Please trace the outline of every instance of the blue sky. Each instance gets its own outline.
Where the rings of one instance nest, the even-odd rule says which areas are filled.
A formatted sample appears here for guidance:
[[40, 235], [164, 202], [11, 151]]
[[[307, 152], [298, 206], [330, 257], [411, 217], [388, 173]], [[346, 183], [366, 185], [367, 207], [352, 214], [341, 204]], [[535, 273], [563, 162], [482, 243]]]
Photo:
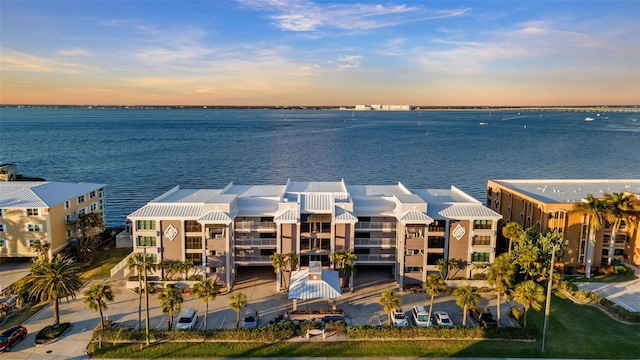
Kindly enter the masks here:
[[414, 105], [619, 105], [640, 103], [640, 1], [325, 1], [281, 0], [153, 1], [5, 1], [0, 1], [0, 103], [74, 104], [291, 105], [409, 104]]

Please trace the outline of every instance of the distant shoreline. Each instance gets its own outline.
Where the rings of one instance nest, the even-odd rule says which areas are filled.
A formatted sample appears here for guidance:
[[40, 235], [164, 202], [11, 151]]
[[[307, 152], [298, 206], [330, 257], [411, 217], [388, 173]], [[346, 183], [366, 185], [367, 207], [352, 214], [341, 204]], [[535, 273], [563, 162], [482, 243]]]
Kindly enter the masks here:
[[[217, 105], [73, 105], [1, 104], [0, 108], [53, 108], [84, 109], [131, 109], [135, 110], [144, 109], [183, 109], [188, 110], [192, 109], [221, 110], [328, 110], [345, 111], [398, 112], [407, 112], [405, 111], [383, 110], [356, 110], [354, 106], [301, 106], [297, 105], [287, 106], [275, 106]], [[591, 106], [411, 106], [411, 111], [477, 111], [496, 112], [515, 111], [538, 112], [598, 112], [602, 113], [607, 112], [640, 112], [640, 105], [595, 105]]]

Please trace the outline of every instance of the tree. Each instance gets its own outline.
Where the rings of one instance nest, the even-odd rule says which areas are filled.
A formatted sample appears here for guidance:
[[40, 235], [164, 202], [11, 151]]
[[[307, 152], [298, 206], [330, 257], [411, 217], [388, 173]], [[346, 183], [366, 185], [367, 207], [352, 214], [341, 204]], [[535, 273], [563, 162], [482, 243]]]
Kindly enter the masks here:
[[388, 315], [389, 324], [392, 324], [391, 316], [391, 312], [395, 309], [401, 308], [401, 297], [396, 293], [395, 293], [393, 289], [389, 289], [382, 292], [379, 302], [383, 307], [384, 310]]
[[514, 263], [520, 267], [520, 273], [525, 273], [525, 280], [530, 277], [533, 278], [540, 272], [541, 266], [539, 259], [541, 249], [538, 245], [540, 235], [536, 227], [531, 227], [522, 233], [519, 237], [511, 254]]
[[69, 296], [75, 299], [75, 293], [79, 290], [82, 285], [78, 272], [78, 268], [75, 262], [71, 258], [58, 255], [52, 259], [47, 261], [36, 262], [32, 266], [32, 271], [33, 275], [30, 286], [29, 292], [30, 296], [36, 297], [41, 301], [53, 301], [54, 325], [56, 328], [59, 324], [59, 300], [64, 297], [68, 300]]
[[272, 265], [276, 274], [277, 278], [277, 290], [279, 291], [282, 284], [283, 278], [282, 274], [286, 268], [286, 260], [285, 255], [279, 253], [275, 253], [270, 256], [270, 258], [272, 261]]
[[297, 269], [300, 261], [300, 257], [294, 252], [291, 252], [284, 255], [284, 272], [289, 272], [288, 276], [285, 276], [285, 285], [287, 290], [289, 289], [290, 285], [291, 278], [292, 272]]
[[514, 296], [515, 301], [523, 305], [524, 309], [524, 326], [526, 329], [527, 323], [527, 313], [530, 308], [532, 308], [537, 311], [542, 310], [542, 304], [545, 300], [544, 288], [532, 280], [528, 280], [519, 284], [515, 287]]
[[207, 325], [209, 304], [209, 300], [214, 300], [219, 293], [221, 287], [213, 279], [208, 278], [202, 280], [195, 284], [194, 289], [197, 298], [205, 302], [205, 308], [204, 329], [207, 330]]
[[37, 255], [36, 259], [33, 260], [37, 261], [45, 261], [49, 260], [49, 253], [51, 246], [51, 244], [47, 242], [43, 242], [39, 241], [34, 243], [31, 247], [35, 251]]
[[240, 292], [235, 294], [231, 297], [230, 307], [237, 313], [236, 328], [239, 328], [240, 314], [243, 308], [244, 307], [248, 305], [248, 301], [246, 295]]
[[339, 275], [342, 280], [342, 287], [349, 285], [349, 279], [351, 275], [355, 273], [355, 268], [357, 257], [351, 250], [340, 250], [335, 252], [334, 252], [329, 255], [331, 260], [334, 265], [334, 268], [337, 268]]
[[608, 209], [604, 201], [599, 199], [594, 198], [592, 194], [588, 194], [586, 198], [581, 202], [574, 205], [571, 212], [577, 213], [581, 213], [587, 216], [589, 220], [589, 237], [586, 258], [585, 276], [589, 279], [591, 276], [591, 269], [593, 261], [594, 251], [596, 240], [596, 233], [602, 226], [608, 215]]
[[618, 193], [611, 193], [613, 194], [605, 193], [604, 203], [607, 209], [606, 216], [607, 221], [612, 224], [608, 256], [608, 264], [611, 266], [615, 251], [615, 244], [618, 232], [623, 221], [632, 229], [634, 229], [636, 223], [640, 217], [640, 209], [635, 206], [634, 196], [630, 194]]
[[426, 291], [431, 297], [428, 318], [431, 319], [433, 312], [433, 306], [435, 297], [439, 295], [442, 292], [446, 290], [446, 284], [444, 280], [440, 275], [436, 274], [429, 274], [426, 278], [425, 287], [426, 285]]
[[85, 297], [84, 302], [91, 310], [95, 311], [99, 311], [100, 316], [101, 320], [101, 329], [104, 329], [104, 321], [103, 310], [108, 309], [107, 302], [113, 301], [114, 299], [113, 291], [109, 285], [101, 284], [93, 284], [88, 290], [83, 293]]
[[501, 315], [500, 306], [501, 294], [507, 290], [511, 285], [515, 271], [515, 269], [508, 254], [503, 254], [495, 258], [494, 263], [487, 269], [487, 282], [494, 287], [497, 293], [497, 318], [498, 326], [500, 326], [500, 321]]
[[189, 260], [185, 260], [177, 263], [178, 264], [179, 272], [183, 272], [185, 276], [184, 275], [184, 280], [187, 281], [188, 279], [188, 274], [190, 270], [194, 267], [194, 265], [193, 261]]
[[463, 326], [466, 326], [466, 321], [469, 308], [473, 308], [476, 307], [480, 300], [480, 295], [477, 288], [468, 285], [454, 289], [453, 294], [456, 298], [456, 304], [463, 308]]
[[147, 288], [147, 280], [145, 276], [144, 281], [144, 288], [143, 285], [143, 276], [145, 269], [152, 271], [156, 269], [158, 265], [153, 262], [153, 258], [149, 254], [145, 257], [144, 253], [138, 252], [130, 255], [127, 261], [128, 269], [136, 272], [139, 282], [138, 292], [139, 296], [139, 323], [138, 328], [141, 329], [142, 327], [141, 323], [142, 305], [142, 295], [143, 289]]
[[171, 331], [173, 327], [173, 316], [175, 311], [179, 311], [181, 307], [181, 303], [184, 301], [182, 293], [180, 290], [172, 286], [168, 286], [160, 294], [158, 298], [162, 311], [169, 314], [168, 330]]
[[460, 266], [459, 262], [453, 259], [451, 260], [446, 260], [443, 258], [436, 260], [436, 267], [441, 277], [444, 279], [448, 278], [449, 276], [450, 271], [455, 270], [459, 270]]
[[524, 231], [521, 225], [515, 222], [509, 222], [506, 226], [502, 228], [502, 235], [509, 240], [508, 250], [508, 254], [511, 255], [513, 242], [519, 240], [523, 234]]
[[93, 252], [98, 242], [99, 233], [104, 230], [105, 224], [101, 213], [95, 212], [90, 212], [88, 213], [78, 215], [77, 219], [71, 222], [72, 225], [76, 233], [79, 233], [77, 249], [79, 261], [92, 261]]

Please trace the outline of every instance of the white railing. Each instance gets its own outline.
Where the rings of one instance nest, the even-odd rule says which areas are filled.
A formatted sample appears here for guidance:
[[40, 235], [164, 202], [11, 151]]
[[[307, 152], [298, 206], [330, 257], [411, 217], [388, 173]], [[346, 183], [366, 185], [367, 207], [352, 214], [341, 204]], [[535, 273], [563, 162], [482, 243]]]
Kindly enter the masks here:
[[240, 246], [276, 246], [277, 242], [275, 238], [236, 238], [235, 241], [235, 245]]
[[393, 254], [358, 254], [357, 257], [356, 263], [369, 262], [384, 262], [386, 263], [391, 262], [395, 262], [396, 256]]
[[120, 248], [133, 247], [133, 240], [132, 235], [128, 234], [124, 231], [122, 231], [116, 235], [116, 248]]
[[396, 247], [396, 238], [354, 238], [354, 246], [371, 246], [392, 247]]
[[254, 231], [265, 230], [276, 231], [276, 224], [273, 222], [265, 222], [243, 221], [239, 221], [234, 224], [235, 231]]
[[396, 223], [392, 222], [357, 222], [355, 228], [357, 230], [396, 230]]
[[235, 260], [238, 262], [252, 262], [256, 263], [261, 262], [271, 262], [270, 256], [250, 255], [244, 255], [242, 256], [237, 254]]
[[129, 258], [133, 253], [133, 252], [128, 255], [120, 262], [116, 265], [110, 270], [110, 276], [112, 277], [116, 275], [122, 269], [127, 267], [128, 260]]

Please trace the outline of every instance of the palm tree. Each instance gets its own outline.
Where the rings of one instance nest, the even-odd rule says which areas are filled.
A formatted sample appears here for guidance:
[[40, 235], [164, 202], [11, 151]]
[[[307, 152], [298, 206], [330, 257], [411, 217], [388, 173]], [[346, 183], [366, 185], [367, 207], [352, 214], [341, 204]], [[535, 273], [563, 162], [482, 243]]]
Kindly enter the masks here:
[[203, 280], [202, 280], [195, 284], [194, 289], [197, 298], [205, 302], [205, 308], [204, 329], [207, 330], [207, 324], [209, 304], [209, 300], [214, 300], [218, 294], [220, 290], [220, 286], [213, 279], [208, 278]]
[[604, 203], [608, 210], [606, 216], [608, 221], [612, 224], [609, 248], [608, 264], [611, 266], [615, 250], [615, 244], [618, 232], [623, 220], [631, 229], [635, 228], [635, 224], [638, 218], [640, 218], [640, 208], [635, 208], [634, 196], [630, 194], [618, 193], [611, 193], [613, 194], [605, 193]]
[[79, 290], [82, 285], [81, 280], [78, 274], [78, 268], [73, 259], [59, 255], [48, 261], [38, 261], [32, 265], [32, 270], [33, 276], [29, 291], [30, 296], [36, 297], [41, 301], [53, 301], [54, 328], [59, 325], [59, 301], [62, 297], [67, 298], [71, 297], [75, 300], [75, 293]]
[[487, 282], [494, 287], [497, 293], [497, 318], [498, 326], [500, 326], [500, 321], [501, 315], [500, 306], [501, 294], [506, 291], [512, 282], [515, 271], [515, 267], [512, 262], [509, 255], [505, 253], [495, 258], [494, 263], [487, 269]]
[[290, 286], [291, 276], [293, 271], [297, 270], [298, 266], [300, 262], [300, 258], [295, 252], [291, 252], [284, 255], [285, 268], [284, 269], [285, 272], [289, 272], [288, 276], [285, 275], [285, 285], [287, 289], [288, 290]]
[[395, 309], [401, 308], [401, 297], [396, 293], [395, 293], [393, 289], [389, 289], [382, 292], [379, 302], [383, 307], [384, 310], [388, 315], [389, 324], [392, 324], [391, 316], [391, 312]]
[[350, 250], [341, 250], [334, 252], [329, 255], [332, 262], [339, 272], [340, 276], [342, 280], [342, 288], [349, 284], [349, 279], [351, 275], [355, 273], [355, 261], [357, 260], [357, 256]]
[[446, 290], [446, 284], [443, 278], [438, 274], [429, 274], [426, 278], [425, 287], [426, 285], [426, 291], [431, 297], [428, 317], [430, 320], [433, 312], [433, 306], [435, 297], [440, 293]]
[[517, 241], [523, 235], [524, 231], [521, 225], [513, 221], [506, 224], [502, 229], [502, 235], [509, 239], [508, 254], [511, 255], [512, 249], [512, 245], [513, 241]]
[[608, 209], [604, 201], [599, 199], [594, 198], [592, 194], [588, 194], [586, 198], [580, 203], [576, 203], [570, 212], [586, 214], [589, 219], [589, 237], [587, 249], [585, 273], [586, 278], [591, 278], [591, 269], [593, 261], [594, 250], [596, 241], [596, 233], [602, 226], [608, 215]]
[[477, 288], [468, 285], [461, 287], [457, 288], [453, 291], [453, 295], [457, 297], [456, 302], [459, 306], [463, 308], [463, 326], [466, 326], [466, 321], [469, 308], [474, 308], [479, 303], [480, 299], [480, 295]]
[[527, 323], [527, 313], [530, 308], [532, 308], [537, 311], [542, 310], [542, 303], [546, 300], [544, 289], [543, 287], [532, 280], [528, 280], [519, 284], [515, 287], [514, 296], [515, 301], [523, 305], [525, 310], [524, 313], [524, 326], [526, 329]]
[[143, 276], [145, 269], [153, 271], [157, 266], [150, 255], [145, 256], [145, 254], [140, 252], [131, 254], [127, 261], [128, 269], [136, 272], [139, 282], [138, 292], [139, 294], [139, 308], [138, 312], [139, 316], [139, 323], [138, 328], [142, 329], [141, 321], [142, 305], [142, 297], [143, 289], [147, 287], [146, 280], [147, 282], [146, 276], [144, 279], [145, 283], [143, 288]]
[[277, 289], [279, 292], [282, 282], [282, 274], [286, 268], [286, 260], [285, 255], [279, 253], [275, 253], [270, 256], [270, 258], [272, 261], [272, 265], [277, 276]]
[[93, 284], [88, 290], [83, 293], [85, 297], [84, 302], [91, 310], [95, 311], [99, 311], [100, 316], [101, 320], [101, 329], [104, 329], [104, 321], [103, 310], [108, 309], [107, 305], [107, 301], [113, 301], [114, 297], [112, 289], [109, 285], [101, 284]]
[[168, 313], [169, 317], [168, 330], [171, 331], [173, 326], [173, 316], [175, 311], [179, 311], [181, 307], [181, 304], [184, 300], [181, 291], [172, 286], [165, 288], [160, 294], [158, 298], [161, 306], [162, 312]]
[[243, 308], [244, 307], [248, 305], [248, 301], [246, 295], [240, 292], [235, 294], [231, 297], [230, 307], [237, 313], [236, 328], [240, 327], [239, 326], [240, 314]]

